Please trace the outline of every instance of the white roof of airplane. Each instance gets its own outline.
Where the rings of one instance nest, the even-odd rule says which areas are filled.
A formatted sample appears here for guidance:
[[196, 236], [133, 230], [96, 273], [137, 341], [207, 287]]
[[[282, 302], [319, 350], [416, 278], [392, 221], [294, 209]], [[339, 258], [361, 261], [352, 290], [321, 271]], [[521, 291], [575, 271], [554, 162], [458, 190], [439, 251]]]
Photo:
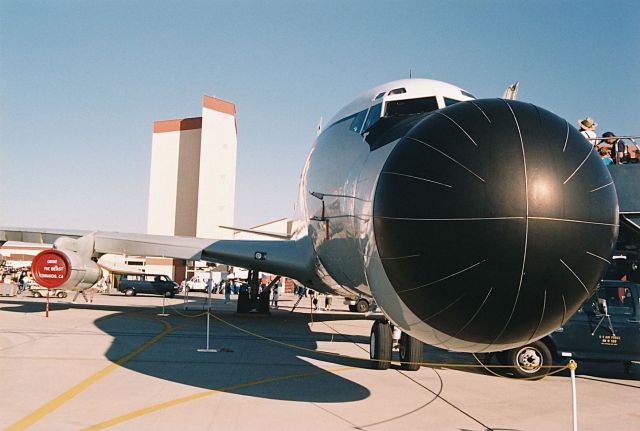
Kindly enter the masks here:
[[[363, 93], [339, 111], [332, 119], [329, 124], [367, 108], [373, 104], [374, 99], [395, 100], [411, 99], [432, 96], [440, 96], [462, 101], [465, 100], [475, 99], [472, 95], [463, 89], [454, 85], [441, 81], [429, 79], [407, 79], [392, 81], [375, 87]], [[398, 94], [391, 94], [394, 90], [398, 90]]]

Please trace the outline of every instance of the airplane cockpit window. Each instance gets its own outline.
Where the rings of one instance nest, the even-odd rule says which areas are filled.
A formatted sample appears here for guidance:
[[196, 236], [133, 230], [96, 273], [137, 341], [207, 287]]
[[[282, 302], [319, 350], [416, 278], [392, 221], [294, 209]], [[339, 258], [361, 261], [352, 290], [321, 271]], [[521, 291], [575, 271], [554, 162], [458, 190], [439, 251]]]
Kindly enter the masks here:
[[361, 111], [354, 116], [350, 126], [350, 130], [356, 133], [360, 133], [360, 131], [365, 120], [367, 112], [367, 108], [366, 110]]
[[458, 100], [452, 99], [445, 97], [444, 98], [445, 106], [449, 106], [461, 102]]
[[371, 107], [368, 114], [366, 121], [362, 130], [364, 132], [368, 131], [379, 119], [381, 114], [382, 108], [382, 102]]
[[418, 114], [430, 112], [439, 109], [437, 101], [435, 96], [431, 96], [429, 97], [400, 100], [387, 102], [385, 113], [386, 116], [396, 116]]
[[404, 88], [397, 88], [390, 91], [389, 91], [388, 95], [406, 94], [406, 89]]

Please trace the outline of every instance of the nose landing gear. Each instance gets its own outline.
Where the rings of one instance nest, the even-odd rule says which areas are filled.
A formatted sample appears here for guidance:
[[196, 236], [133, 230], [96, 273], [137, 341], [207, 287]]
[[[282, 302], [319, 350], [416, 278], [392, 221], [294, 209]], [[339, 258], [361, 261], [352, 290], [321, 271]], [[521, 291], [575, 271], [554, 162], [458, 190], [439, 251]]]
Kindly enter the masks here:
[[420, 341], [402, 332], [396, 327], [386, 320], [376, 320], [372, 326], [370, 338], [370, 353], [371, 365], [373, 369], [377, 369], [384, 370], [390, 368], [393, 352], [396, 351], [399, 353], [400, 366], [402, 370], [411, 371], [416, 371], [420, 368], [423, 357], [423, 352], [424, 344]]

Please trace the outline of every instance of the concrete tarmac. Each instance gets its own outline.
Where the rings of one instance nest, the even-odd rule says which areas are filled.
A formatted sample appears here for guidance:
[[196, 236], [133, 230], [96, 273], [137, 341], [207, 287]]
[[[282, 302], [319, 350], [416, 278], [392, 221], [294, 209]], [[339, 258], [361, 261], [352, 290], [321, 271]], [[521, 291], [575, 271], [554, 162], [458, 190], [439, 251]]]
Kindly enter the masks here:
[[[307, 298], [294, 313], [290, 313], [295, 297], [281, 294], [280, 307], [269, 316], [236, 315], [234, 302], [225, 305], [221, 295], [214, 295], [209, 344], [210, 352], [198, 352], [206, 347], [206, 315], [203, 311], [204, 293], [191, 298], [190, 310], [185, 310], [182, 298], [166, 299], [165, 311], [170, 316], [161, 316], [163, 299], [156, 296], [127, 297], [118, 294], [94, 296], [94, 303], [85, 303], [81, 296], [72, 304], [73, 294], [64, 299], [52, 299], [49, 318], [44, 317], [45, 300], [27, 297], [0, 297], [0, 429], [61, 430], [101, 429], [126, 430], [353, 430], [572, 430], [571, 383], [567, 370], [536, 382], [494, 376], [477, 367], [456, 368], [455, 364], [478, 365], [473, 356], [425, 347], [425, 362], [439, 364], [408, 373], [395, 366], [383, 372], [370, 369], [367, 362], [371, 321], [349, 311], [334, 298], [334, 311], [311, 314]], [[640, 365], [625, 375], [622, 364], [578, 364], [577, 388], [578, 424], [581, 430], [640, 430]]]

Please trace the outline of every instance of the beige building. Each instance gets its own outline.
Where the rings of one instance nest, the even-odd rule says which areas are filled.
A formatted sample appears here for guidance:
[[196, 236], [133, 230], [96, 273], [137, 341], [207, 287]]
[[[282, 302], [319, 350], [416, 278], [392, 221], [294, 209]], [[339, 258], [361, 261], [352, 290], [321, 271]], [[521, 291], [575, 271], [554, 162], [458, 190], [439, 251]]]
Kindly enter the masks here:
[[[167, 120], [154, 122], [153, 130], [148, 210], [147, 233], [152, 234], [178, 236], [192, 236], [215, 239], [230, 239], [234, 236], [231, 230], [218, 228], [220, 225], [232, 226], [234, 222], [237, 139], [236, 108], [233, 103], [205, 95], [202, 102], [202, 117]], [[185, 262], [169, 259], [154, 258], [152, 262], [147, 261], [147, 266], [154, 266], [154, 272], [169, 273], [178, 281], [186, 276]]]
[[222, 229], [218, 226], [234, 226], [234, 220], [236, 171], [237, 137], [236, 109], [234, 104], [226, 101], [205, 95], [203, 99], [202, 122], [197, 209], [197, 215], [196, 236], [203, 238], [224, 239], [232, 239], [232, 232], [227, 229]]
[[232, 231], [218, 228], [222, 225], [231, 226], [234, 221], [236, 164], [237, 144], [236, 109], [233, 103], [205, 95], [203, 99], [202, 117], [158, 121], [154, 122], [153, 130], [147, 232], [151, 234], [189, 236], [217, 239], [232, 239]]

